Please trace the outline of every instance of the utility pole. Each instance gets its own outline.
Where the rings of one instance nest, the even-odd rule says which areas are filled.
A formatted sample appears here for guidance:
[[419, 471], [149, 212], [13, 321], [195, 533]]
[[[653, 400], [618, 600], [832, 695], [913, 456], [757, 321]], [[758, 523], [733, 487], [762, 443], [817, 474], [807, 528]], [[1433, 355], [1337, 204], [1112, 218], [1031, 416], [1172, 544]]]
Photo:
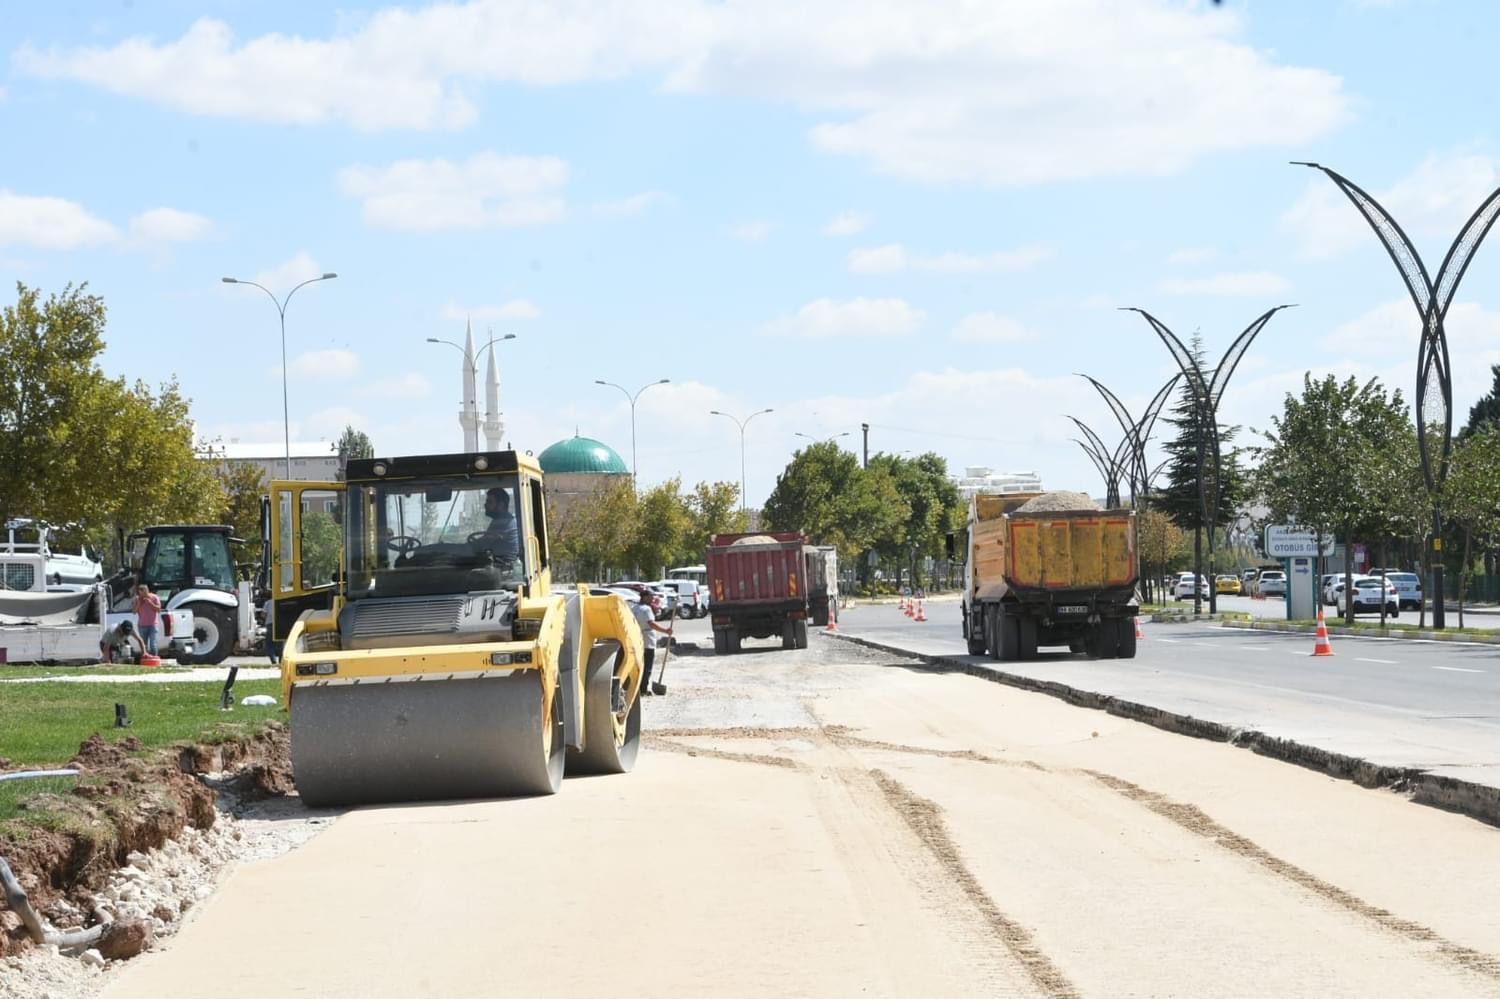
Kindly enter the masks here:
[[861, 427], [863, 438], [863, 448], [862, 467], [866, 469], [868, 465], [869, 449], [869, 433], [870, 425], [862, 422]]

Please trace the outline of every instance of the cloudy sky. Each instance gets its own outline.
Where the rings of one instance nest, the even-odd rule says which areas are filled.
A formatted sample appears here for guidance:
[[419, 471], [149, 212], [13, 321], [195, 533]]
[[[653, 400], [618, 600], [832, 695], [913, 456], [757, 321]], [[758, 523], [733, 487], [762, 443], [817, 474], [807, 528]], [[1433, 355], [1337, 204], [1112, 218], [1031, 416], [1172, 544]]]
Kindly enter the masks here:
[[[351, 422], [389, 454], [458, 450], [459, 354], [424, 338], [515, 333], [499, 350], [508, 439], [532, 451], [579, 430], [630, 454], [629, 409], [620, 393], [593, 383], [672, 380], [639, 398], [641, 478], [736, 479], [739, 432], [709, 410], [775, 409], [748, 428], [749, 498], [759, 504], [802, 437], [871, 431], [871, 450], [941, 452], [954, 464], [1038, 471], [1049, 486], [1100, 490], [1064, 414], [1080, 416], [1113, 440], [1109, 413], [1077, 371], [1095, 375], [1138, 409], [1174, 369], [1146, 323], [1120, 306], [1144, 307], [1185, 337], [1198, 328], [1215, 354], [1267, 307], [1296, 302], [1261, 334], [1225, 398], [1227, 420], [1260, 427], [1307, 370], [1382, 376], [1411, 395], [1419, 321], [1389, 258], [1326, 177], [1286, 161], [1319, 160], [1380, 196], [1435, 268], [1463, 220], [1497, 184], [1494, 91], [1480, 76], [1500, 35], [1489, 3], [1428, 0], [1191, 3], [1160, 0], [504, 0], [397, 6], [232, 0], [120, 0], [12, 8], [0, 33], [0, 278], [53, 289], [86, 279], [110, 304], [108, 371], [155, 381], [176, 374], [205, 436], [248, 443], [282, 438], [277, 312], [262, 293], [219, 283], [228, 274], [282, 289], [326, 270], [340, 277], [299, 291], [287, 312], [292, 438], [331, 440]], [[1448, 318], [1460, 422], [1500, 359], [1500, 245], [1480, 251]]]

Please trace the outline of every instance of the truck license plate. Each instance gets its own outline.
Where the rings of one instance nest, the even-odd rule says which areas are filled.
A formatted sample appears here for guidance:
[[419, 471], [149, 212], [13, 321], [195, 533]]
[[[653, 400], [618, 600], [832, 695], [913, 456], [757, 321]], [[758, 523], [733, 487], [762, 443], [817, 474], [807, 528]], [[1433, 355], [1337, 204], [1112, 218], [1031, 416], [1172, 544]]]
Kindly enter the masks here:
[[1088, 610], [1087, 605], [1058, 605], [1057, 612], [1061, 614], [1086, 614]]

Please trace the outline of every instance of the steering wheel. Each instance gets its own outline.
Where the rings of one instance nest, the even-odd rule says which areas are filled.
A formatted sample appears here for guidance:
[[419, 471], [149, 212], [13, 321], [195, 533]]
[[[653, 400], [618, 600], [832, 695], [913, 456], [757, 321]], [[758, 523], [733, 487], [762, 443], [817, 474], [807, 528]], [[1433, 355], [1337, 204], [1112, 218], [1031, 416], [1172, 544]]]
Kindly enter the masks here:
[[421, 540], [415, 537], [402, 535], [397, 535], [386, 540], [385, 544], [387, 548], [405, 555], [423, 546]]
[[488, 531], [478, 531], [468, 535], [465, 542], [472, 546], [489, 537]]

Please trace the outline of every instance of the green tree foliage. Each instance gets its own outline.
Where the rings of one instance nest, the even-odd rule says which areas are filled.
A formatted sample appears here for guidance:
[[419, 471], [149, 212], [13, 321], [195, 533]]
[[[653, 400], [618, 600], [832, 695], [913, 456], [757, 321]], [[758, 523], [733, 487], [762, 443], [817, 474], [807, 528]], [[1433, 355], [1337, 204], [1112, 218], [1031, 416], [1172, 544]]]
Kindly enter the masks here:
[[[1208, 436], [1210, 422], [1207, 413], [1198, 411], [1190, 386], [1184, 381], [1177, 401], [1166, 421], [1177, 429], [1177, 435], [1163, 445], [1168, 457], [1166, 485], [1155, 494], [1153, 500], [1157, 508], [1168, 514], [1178, 526], [1187, 531], [1198, 531], [1204, 527], [1198, 477], [1198, 441], [1201, 433], [1205, 442], [1205, 459], [1204, 476], [1208, 499], [1212, 505], [1215, 487], [1212, 446]], [[1214, 527], [1225, 527], [1243, 505], [1246, 493], [1246, 478], [1232, 444], [1238, 428], [1221, 425], [1218, 429], [1223, 466], [1223, 483], [1216, 515], [1212, 512], [1210, 519]], [[1195, 335], [1190, 348], [1197, 364], [1202, 365], [1204, 356], [1201, 338]], [[1211, 383], [1215, 372], [1204, 371], [1204, 378]]]
[[690, 518], [690, 525], [678, 556], [679, 560], [686, 563], [698, 563], [703, 561], [709, 541], [714, 534], [745, 532], [747, 528], [747, 517], [739, 508], [740, 492], [738, 483], [720, 482], [711, 483], [700, 482], [686, 499]]
[[1276, 520], [1297, 523], [1322, 538], [1341, 536], [1348, 542], [1358, 529], [1369, 527], [1372, 517], [1372, 496], [1394, 487], [1387, 480], [1399, 466], [1391, 461], [1388, 451], [1402, 443], [1410, 420], [1399, 389], [1388, 396], [1377, 378], [1361, 386], [1351, 377], [1341, 382], [1332, 374], [1316, 381], [1306, 374], [1301, 398], [1287, 394], [1282, 414], [1271, 417], [1272, 429], [1263, 433], [1266, 445], [1255, 450], [1260, 460], [1256, 478], [1262, 494]]
[[1148, 510], [1138, 514], [1137, 529], [1137, 542], [1142, 575], [1148, 579], [1151, 589], [1156, 589], [1156, 582], [1178, 563], [1188, 551], [1187, 535], [1167, 514], [1159, 510]]
[[264, 472], [258, 465], [250, 462], [221, 462], [217, 467], [216, 472], [223, 497], [223, 506], [216, 521], [231, 525], [233, 536], [246, 540], [247, 545], [237, 546], [234, 556], [237, 563], [253, 562], [260, 557], [261, 514], [261, 501], [267, 491], [268, 485]]
[[934, 453], [929, 452], [912, 459], [881, 453], [870, 458], [870, 471], [876, 474], [886, 472], [910, 512], [905, 521], [890, 536], [876, 540], [875, 547], [880, 556], [902, 560], [910, 570], [916, 585], [922, 585], [919, 572], [924, 557], [942, 555], [945, 535], [963, 528], [964, 512], [956, 486], [948, 477], [946, 460]]
[[332, 581], [334, 571], [339, 567], [342, 543], [342, 531], [337, 513], [329, 513], [317, 510], [304, 510], [301, 520], [302, 577], [305, 585], [322, 585]]
[[366, 459], [375, 457], [375, 451], [371, 440], [364, 432], [356, 430], [352, 425], [347, 425], [337, 443], [339, 462], [338, 478], [342, 481], [348, 461], [352, 459]]
[[1459, 441], [1454, 451], [1444, 492], [1444, 504], [1449, 519], [1461, 529], [1463, 541], [1459, 569], [1459, 626], [1463, 628], [1464, 594], [1473, 569], [1473, 546], [1476, 542], [1484, 549], [1492, 548], [1500, 531], [1500, 425], [1482, 425]]
[[831, 442], [820, 442], [797, 451], [779, 478], [763, 509], [763, 522], [770, 531], [803, 530], [815, 543], [837, 545], [841, 559], [848, 560], [878, 544], [899, 536], [911, 512], [889, 469], [876, 466], [863, 470], [855, 456]]
[[1487, 427], [1500, 427], [1500, 364], [1492, 364], [1491, 369], [1493, 380], [1491, 390], [1471, 407], [1468, 421], [1458, 436], [1465, 437]]
[[661, 578], [670, 562], [674, 562], [683, 548], [692, 520], [687, 500], [682, 494], [680, 479], [674, 478], [658, 485], [640, 495], [636, 502], [633, 537], [626, 551], [625, 562], [638, 569], [645, 579]]
[[631, 481], [621, 475], [603, 485], [591, 495], [577, 500], [564, 516], [555, 507], [548, 516], [551, 547], [557, 560], [569, 564], [575, 577], [583, 581], [599, 581], [605, 577], [606, 572], [623, 568], [636, 531], [636, 499]]

